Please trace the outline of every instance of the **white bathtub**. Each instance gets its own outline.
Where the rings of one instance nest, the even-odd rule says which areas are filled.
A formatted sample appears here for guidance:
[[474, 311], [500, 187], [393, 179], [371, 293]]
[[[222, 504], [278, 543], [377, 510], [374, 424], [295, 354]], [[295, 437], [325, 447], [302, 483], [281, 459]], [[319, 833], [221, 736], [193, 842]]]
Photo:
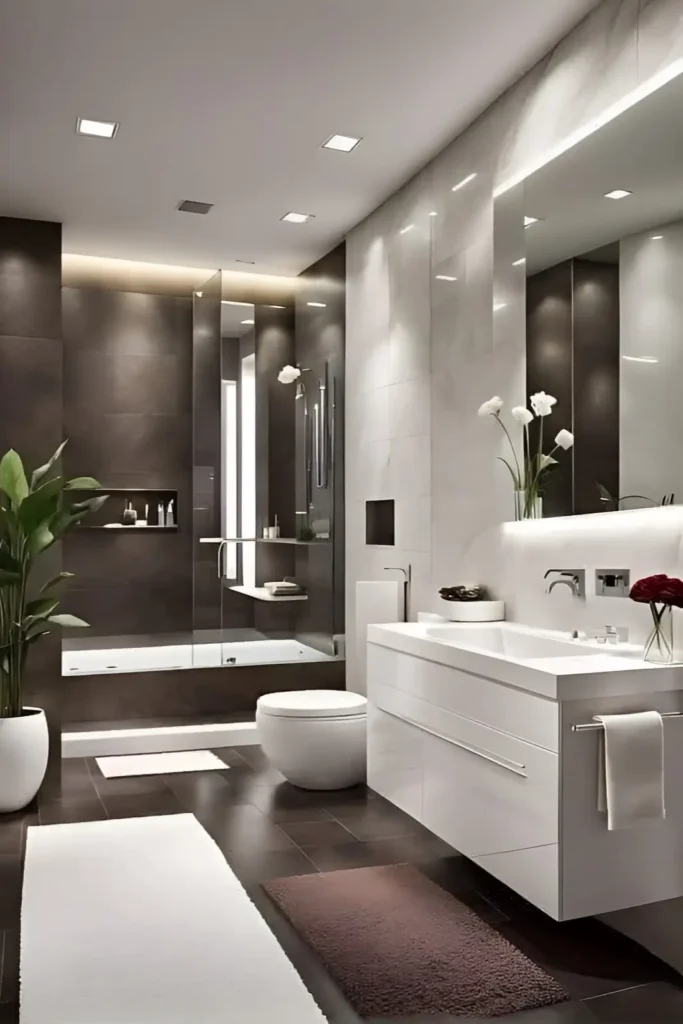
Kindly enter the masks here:
[[174, 645], [69, 651], [62, 652], [62, 675], [117, 673], [177, 669], [285, 663], [298, 661], [306, 662], [335, 660], [331, 657], [293, 639], [281, 639], [223, 643]]

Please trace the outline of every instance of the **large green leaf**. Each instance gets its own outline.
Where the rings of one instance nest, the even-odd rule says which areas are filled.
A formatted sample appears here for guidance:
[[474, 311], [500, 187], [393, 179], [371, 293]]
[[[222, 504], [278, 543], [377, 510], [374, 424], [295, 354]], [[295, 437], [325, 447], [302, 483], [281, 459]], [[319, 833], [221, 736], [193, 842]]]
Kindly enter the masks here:
[[64, 613], [64, 614], [53, 615], [47, 620], [63, 627], [83, 627], [88, 628], [89, 624], [83, 620], [71, 614]]
[[22, 503], [18, 512], [18, 520], [25, 533], [29, 535], [43, 523], [47, 523], [58, 510], [60, 494], [64, 486], [63, 478], [55, 477], [47, 481], [34, 491], [30, 493]]
[[0, 490], [4, 491], [15, 506], [20, 504], [28, 494], [29, 490], [21, 458], [16, 451], [10, 449], [0, 461]]
[[55, 611], [59, 603], [58, 599], [54, 598], [37, 598], [28, 602], [25, 607], [26, 616], [34, 621], [47, 618]]
[[100, 508], [107, 502], [109, 495], [100, 495], [75, 503], [71, 507], [72, 512], [87, 513], [96, 511]]
[[28, 549], [31, 556], [35, 557], [55, 542], [56, 537], [44, 522], [32, 533], [28, 539]]
[[74, 574], [69, 572], [63, 571], [48, 581], [40, 588], [39, 593], [43, 594], [59, 584], [63, 581], [69, 578], [73, 578]]
[[52, 467], [60, 457], [67, 442], [66, 439], [58, 448], [49, 461], [44, 465], [35, 470], [32, 475], [31, 484], [31, 490], [35, 489], [49, 472]]
[[0, 587], [2, 587], [18, 583], [21, 578], [20, 574], [8, 572], [4, 570], [0, 569]]
[[21, 564], [11, 553], [1, 546], [0, 547], [0, 569], [13, 574], [18, 574], [21, 570]]
[[98, 481], [91, 477], [83, 476], [85, 477], [79, 477], [68, 480], [65, 485], [65, 490], [95, 490], [100, 489], [100, 485]]

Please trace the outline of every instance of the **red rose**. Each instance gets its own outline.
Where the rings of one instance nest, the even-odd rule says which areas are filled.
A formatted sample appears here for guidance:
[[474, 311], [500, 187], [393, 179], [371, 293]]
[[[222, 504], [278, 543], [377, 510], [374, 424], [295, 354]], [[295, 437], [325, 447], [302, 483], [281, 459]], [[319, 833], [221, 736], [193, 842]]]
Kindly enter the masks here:
[[683, 608], [683, 581], [677, 578], [669, 577], [665, 574], [657, 574], [637, 581], [632, 587], [629, 595], [632, 600], [642, 603], [660, 603]]

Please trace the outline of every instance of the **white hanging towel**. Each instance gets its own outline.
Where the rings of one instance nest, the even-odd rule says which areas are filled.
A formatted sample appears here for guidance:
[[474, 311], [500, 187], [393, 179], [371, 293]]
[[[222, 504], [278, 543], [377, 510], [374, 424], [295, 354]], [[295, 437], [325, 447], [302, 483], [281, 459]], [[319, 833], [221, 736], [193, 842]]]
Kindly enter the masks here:
[[663, 721], [659, 711], [647, 711], [636, 713], [594, 716], [604, 725], [604, 737], [599, 753], [598, 810], [607, 812], [607, 830], [627, 829], [665, 818]]

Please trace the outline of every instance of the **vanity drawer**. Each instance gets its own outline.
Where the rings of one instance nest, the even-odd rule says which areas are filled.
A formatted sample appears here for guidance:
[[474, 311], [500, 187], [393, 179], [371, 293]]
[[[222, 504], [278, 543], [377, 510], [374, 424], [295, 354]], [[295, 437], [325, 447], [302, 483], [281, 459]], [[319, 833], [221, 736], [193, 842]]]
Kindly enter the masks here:
[[559, 716], [557, 703], [486, 678], [371, 643], [367, 645], [367, 668], [368, 696], [373, 700], [373, 686], [391, 687], [455, 713], [555, 752], [559, 751]]
[[423, 758], [422, 751], [425, 732], [369, 703], [367, 724], [368, 730], [368, 748], [367, 781], [371, 788], [417, 820], [422, 821], [423, 799]]
[[388, 715], [422, 732], [422, 823], [466, 856], [475, 857], [558, 843], [558, 756], [552, 752], [435, 706], [391, 687], [380, 687], [373, 698], [377, 706]]

